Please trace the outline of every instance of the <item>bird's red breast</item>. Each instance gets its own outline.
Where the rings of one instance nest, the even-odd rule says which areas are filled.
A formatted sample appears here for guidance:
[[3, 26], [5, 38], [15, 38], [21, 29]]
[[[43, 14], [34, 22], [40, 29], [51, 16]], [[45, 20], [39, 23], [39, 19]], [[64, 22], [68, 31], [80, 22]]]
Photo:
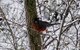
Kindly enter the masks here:
[[33, 23], [32, 26], [34, 29], [40, 32], [44, 31], [45, 29], [46, 31], [46, 27], [44, 27], [40, 28], [38, 25]]

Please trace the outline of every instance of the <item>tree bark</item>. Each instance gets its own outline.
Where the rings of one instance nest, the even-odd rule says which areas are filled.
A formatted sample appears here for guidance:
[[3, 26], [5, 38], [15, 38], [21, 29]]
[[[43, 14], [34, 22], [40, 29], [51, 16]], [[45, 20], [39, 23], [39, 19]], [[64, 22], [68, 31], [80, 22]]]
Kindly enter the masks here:
[[27, 21], [26, 19], [27, 24], [27, 28], [29, 36], [30, 46], [31, 50], [41, 50], [41, 38], [39, 33], [31, 29], [32, 28], [31, 23], [32, 25], [32, 19], [35, 17], [37, 17], [36, 5], [36, 1], [34, 0], [25, 0], [25, 7], [26, 13], [26, 17]]

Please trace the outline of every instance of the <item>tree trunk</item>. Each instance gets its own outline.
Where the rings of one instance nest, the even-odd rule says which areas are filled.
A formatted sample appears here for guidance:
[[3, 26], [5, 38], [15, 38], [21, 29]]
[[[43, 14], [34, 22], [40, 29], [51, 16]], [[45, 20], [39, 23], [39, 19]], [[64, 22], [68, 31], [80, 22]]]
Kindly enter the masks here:
[[26, 13], [26, 17], [27, 21], [26, 19], [27, 24], [28, 34], [29, 34], [30, 46], [31, 50], [41, 50], [41, 39], [40, 34], [35, 31], [30, 28], [32, 28], [31, 23], [32, 25], [32, 19], [35, 17], [37, 17], [36, 6], [36, 1], [34, 0], [25, 0], [25, 7]]

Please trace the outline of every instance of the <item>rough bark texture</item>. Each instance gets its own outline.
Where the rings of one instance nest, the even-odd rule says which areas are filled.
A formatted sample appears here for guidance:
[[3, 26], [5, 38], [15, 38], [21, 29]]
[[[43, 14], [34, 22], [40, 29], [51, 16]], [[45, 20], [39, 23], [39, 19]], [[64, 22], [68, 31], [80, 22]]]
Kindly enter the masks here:
[[40, 34], [39, 34], [35, 31], [30, 28], [32, 28], [31, 23], [32, 25], [32, 19], [35, 17], [37, 17], [36, 6], [36, 1], [34, 0], [25, 0], [25, 6], [26, 12], [26, 16], [27, 22], [26, 20], [27, 24], [28, 34], [29, 34], [30, 46], [31, 50], [41, 50], [41, 39]]

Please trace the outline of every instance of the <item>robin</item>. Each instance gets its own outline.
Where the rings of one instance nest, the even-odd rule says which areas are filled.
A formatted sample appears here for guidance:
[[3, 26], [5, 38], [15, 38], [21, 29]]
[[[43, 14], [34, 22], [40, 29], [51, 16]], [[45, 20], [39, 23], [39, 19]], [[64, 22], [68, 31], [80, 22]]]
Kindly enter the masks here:
[[32, 27], [39, 32], [45, 31], [47, 27], [54, 25], [60, 24], [61, 23], [56, 23], [52, 24], [48, 23], [49, 22], [39, 20], [39, 18], [34, 18], [33, 20]]

